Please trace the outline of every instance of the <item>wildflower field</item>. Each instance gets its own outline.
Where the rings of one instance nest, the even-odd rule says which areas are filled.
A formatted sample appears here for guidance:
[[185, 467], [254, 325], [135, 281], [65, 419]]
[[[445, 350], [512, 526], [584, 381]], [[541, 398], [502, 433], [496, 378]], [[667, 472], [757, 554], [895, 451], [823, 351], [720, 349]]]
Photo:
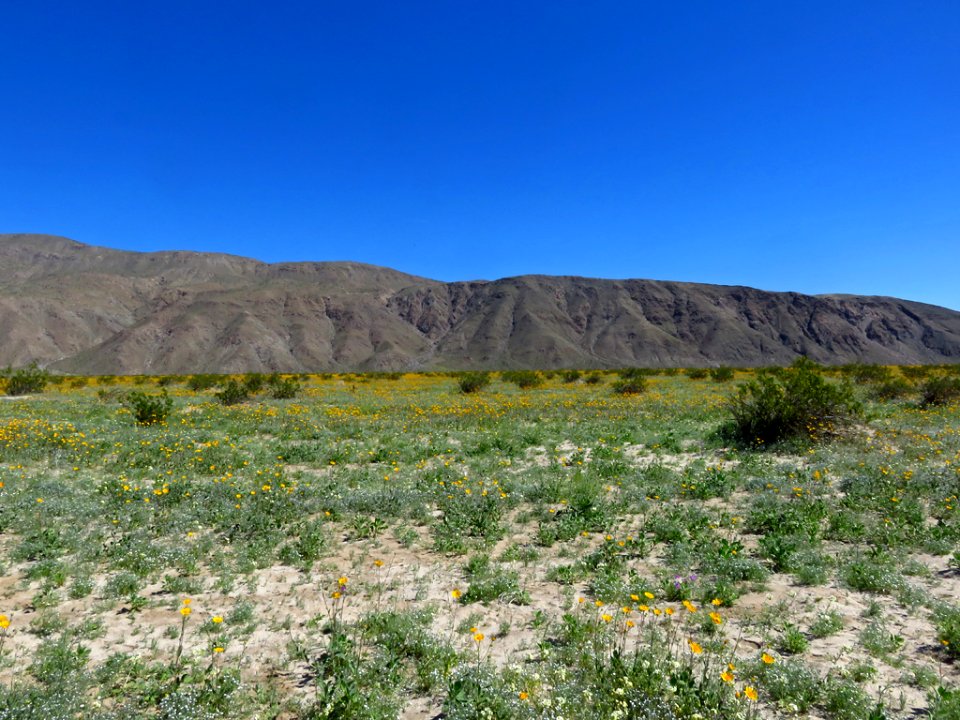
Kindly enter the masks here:
[[[812, 426], [801, 438], [777, 443], [732, 443], [722, 431], [739, 388], [755, 374], [650, 373], [618, 395], [614, 373], [540, 375], [526, 386], [498, 375], [476, 392], [462, 393], [455, 374], [307, 376], [288, 400], [258, 394], [230, 406], [218, 401], [215, 388], [191, 390], [186, 378], [70, 378], [36, 395], [0, 399], [0, 719], [419, 718], [527, 720], [818, 717], [845, 720], [960, 716], [960, 408], [955, 400], [923, 404], [917, 390], [925, 374], [950, 376], [957, 368], [885, 370], [901, 390], [885, 394], [866, 376], [851, 386], [863, 413], [841, 430]], [[173, 399], [166, 421], [136, 424], [127, 393], [159, 394]]]

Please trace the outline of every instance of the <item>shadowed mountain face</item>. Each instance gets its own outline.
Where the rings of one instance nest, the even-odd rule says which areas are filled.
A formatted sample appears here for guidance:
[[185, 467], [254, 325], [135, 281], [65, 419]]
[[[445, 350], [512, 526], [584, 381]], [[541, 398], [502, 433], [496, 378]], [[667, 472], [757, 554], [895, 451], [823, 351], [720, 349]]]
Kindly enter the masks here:
[[641, 280], [604, 280], [573, 277], [526, 276], [487, 282], [442, 283], [356, 262], [268, 264], [235, 256], [186, 252], [134, 253], [89, 246], [62, 238], [39, 235], [0, 235], [0, 366], [35, 361], [61, 371], [102, 374], [287, 371], [421, 370], [426, 369], [754, 365], [785, 364], [802, 354], [824, 363], [864, 362], [909, 364], [960, 362], [960, 313], [943, 308], [885, 297], [812, 296], [735, 287]]

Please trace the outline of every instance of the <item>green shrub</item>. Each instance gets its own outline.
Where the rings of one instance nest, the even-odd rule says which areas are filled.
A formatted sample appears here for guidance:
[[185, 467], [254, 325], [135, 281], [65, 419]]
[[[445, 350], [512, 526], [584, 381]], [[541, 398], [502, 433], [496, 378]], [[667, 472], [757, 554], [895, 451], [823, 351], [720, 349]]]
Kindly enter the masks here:
[[594, 372], [589, 374], [584, 378], [584, 382], [589, 385], [592, 385], [601, 383], [603, 379], [599, 372]]
[[938, 406], [947, 404], [959, 398], [960, 398], [960, 378], [945, 376], [938, 376], [928, 380], [920, 387], [921, 397], [920, 403], [922, 407]]
[[733, 379], [735, 373], [732, 368], [725, 366], [720, 366], [710, 370], [710, 375], [711, 379], [717, 382], [727, 382]]
[[249, 394], [253, 395], [259, 392], [264, 386], [267, 379], [262, 373], [250, 373], [244, 376], [243, 385]]
[[500, 374], [502, 380], [515, 384], [521, 389], [527, 389], [540, 386], [544, 381], [543, 375], [535, 371], [525, 370], [519, 370], [517, 371], [505, 371]]
[[581, 379], [581, 371], [573, 369], [569, 370], [562, 371], [561, 376], [563, 383], [572, 383], [577, 381]]
[[960, 608], [945, 606], [937, 610], [934, 617], [940, 643], [947, 652], [954, 657], [960, 657]]
[[11, 396], [42, 393], [50, 379], [50, 374], [45, 370], [38, 367], [37, 363], [33, 362], [27, 366], [15, 370], [9, 367], [0, 372], [0, 378], [4, 379], [5, 393]]
[[272, 398], [277, 399], [291, 399], [298, 396], [302, 388], [298, 380], [294, 377], [289, 377], [285, 378], [275, 374], [266, 381]]
[[703, 368], [691, 368], [684, 371], [686, 375], [689, 379], [696, 380], [705, 379], [709, 373], [707, 369]]
[[842, 375], [858, 383], [882, 383], [891, 380], [892, 376], [892, 371], [887, 367], [880, 365], [856, 363], [841, 366], [840, 371]]
[[817, 439], [835, 434], [861, 412], [860, 406], [854, 399], [852, 387], [848, 384], [838, 385], [825, 380], [818, 371], [816, 365], [802, 357], [786, 370], [764, 371], [741, 387], [737, 395], [729, 404], [730, 421], [723, 431], [735, 440], [745, 444], [767, 444], [795, 438]]
[[249, 397], [249, 392], [245, 386], [234, 379], [230, 379], [216, 394], [217, 399], [222, 405], [229, 406], [245, 402]]
[[468, 372], [461, 375], [459, 381], [459, 388], [462, 393], [467, 394], [480, 391], [487, 387], [491, 381], [490, 373], [486, 372]]
[[614, 382], [611, 387], [614, 393], [620, 395], [629, 395], [642, 393], [646, 388], [646, 381], [644, 377], [639, 375], [620, 379]]
[[121, 400], [121, 404], [133, 414], [136, 424], [143, 426], [164, 423], [169, 415], [173, 407], [173, 401], [165, 390], [160, 394], [151, 395], [140, 391], [132, 391], [125, 394]]
[[888, 401], [902, 398], [914, 392], [914, 387], [908, 382], [902, 378], [896, 378], [883, 382], [871, 388], [870, 395], [873, 399], [881, 401]]
[[190, 377], [187, 381], [187, 387], [192, 391], [197, 392], [209, 389], [216, 386], [219, 382], [220, 378], [216, 375], [212, 374], [198, 374]]

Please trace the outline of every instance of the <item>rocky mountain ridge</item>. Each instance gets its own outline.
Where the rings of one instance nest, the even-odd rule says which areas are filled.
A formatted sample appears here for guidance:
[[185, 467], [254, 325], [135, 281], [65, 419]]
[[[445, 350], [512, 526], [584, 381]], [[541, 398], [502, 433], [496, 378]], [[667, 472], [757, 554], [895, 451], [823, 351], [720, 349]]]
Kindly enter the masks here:
[[611, 280], [533, 275], [486, 281], [444, 283], [361, 263], [322, 262], [270, 264], [231, 255], [185, 252], [136, 253], [91, 246], [56, 236], [0, 234], [0, 366], [36, 361], [57, 371], [96, 374], [280, 371], [329, 371], [660, 366], [690, 366], [787, 364], [801, 353], [823, 363], [867, 362], [907, 364], [960, 362], [960, 312], [895, 298], [840, 295], [816, 296], [739, 287], [647, 280]]

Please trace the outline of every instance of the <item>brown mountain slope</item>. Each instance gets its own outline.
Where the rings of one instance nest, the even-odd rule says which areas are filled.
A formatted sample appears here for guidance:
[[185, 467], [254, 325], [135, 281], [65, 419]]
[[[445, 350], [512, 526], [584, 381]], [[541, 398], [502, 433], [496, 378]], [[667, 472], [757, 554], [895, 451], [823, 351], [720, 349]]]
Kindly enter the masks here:
[[752, 365], [787, 363], [801, 353], [822, 362], [940, 363], [960, 361], [960, 313], [943, 308], [883, 297], [821, 296], [768, 292], [747, 288], [640, 280], [602, 280], [572, 277], [525, 276], [488, 282], [442, 283], [360, 263], [265, 263], [234, 256], [185, 252], [135, 253], [88, 246], [61, 238], [37, 235], [0, 235], [0, 366], [37, 360], [59, 370], [88, 373], [168, 373], [284, 370], [305, 371], [386, 369]]

